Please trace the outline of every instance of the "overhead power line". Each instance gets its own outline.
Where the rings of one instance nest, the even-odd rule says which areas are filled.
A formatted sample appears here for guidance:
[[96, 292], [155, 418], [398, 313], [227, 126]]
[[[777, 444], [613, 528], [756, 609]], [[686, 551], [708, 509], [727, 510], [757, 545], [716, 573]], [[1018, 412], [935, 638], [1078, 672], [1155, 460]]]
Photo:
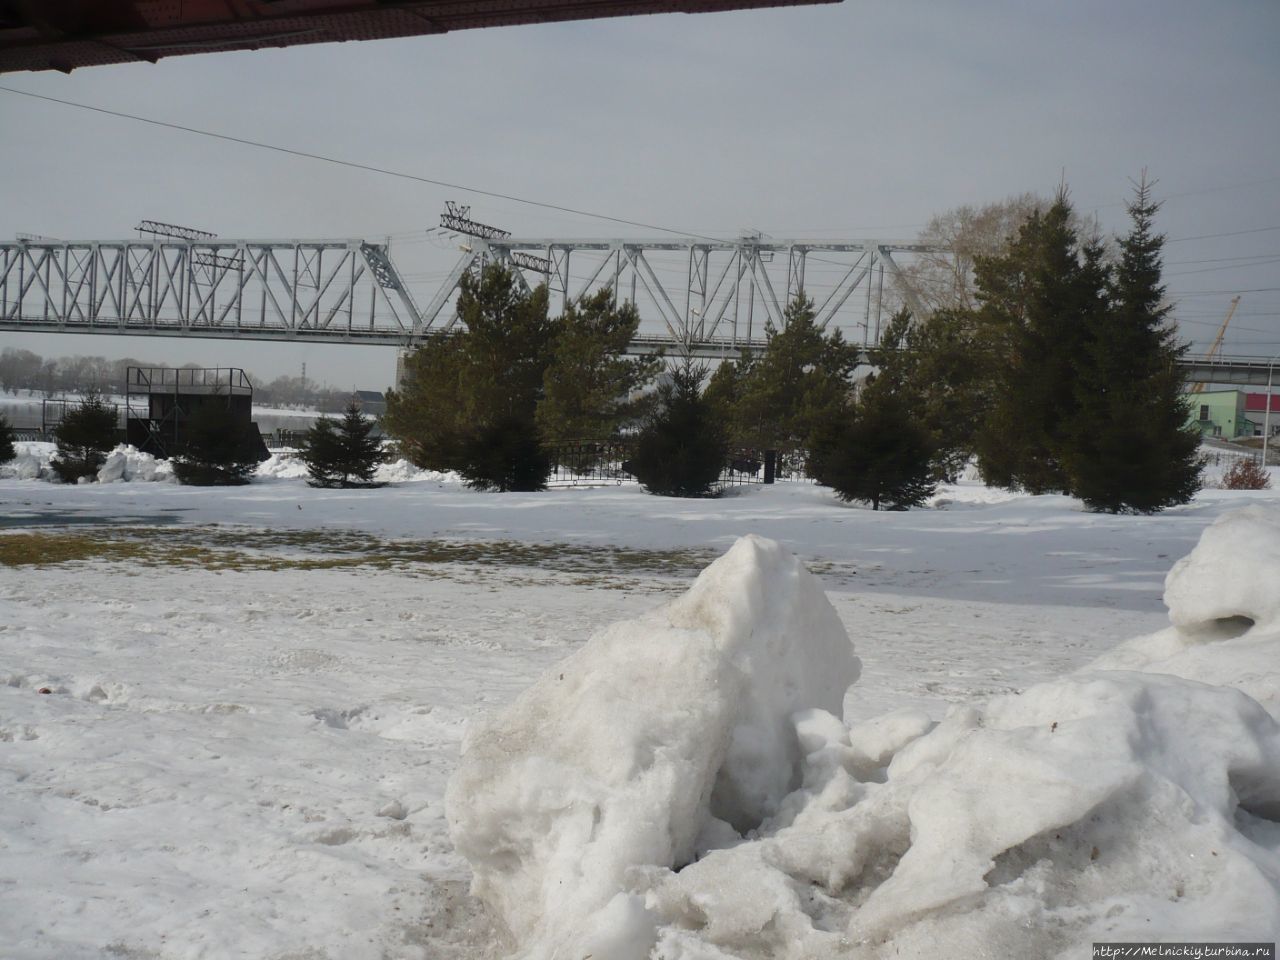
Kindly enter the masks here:
[[[113, 117], [256, 148], [381, 175], [388, 176], [573, 215], [698, 239], [719, 240], [723, 238], [698, 233], [499, 192], [316, 153], [203, 129], [4, 86], [0, 86], [0, 91]], [[1280, 225], [1246, 230], [1184, 237], [1168, 238], [1167, 243], [1236, 236], [1280, 230]], [[1172, 198], [1269, 182], [1277, 178], [1174, 194]], [[392, 234], [396, 236], [414, 235], [418, 231], [411, 231], [406, 234]]]
[[1219, 290], [1173, 291], [1169, 291], [1169, 297], [1180, 298], [1196, 296], [1216, 296], [1237, 294], [1280, 291], [1280, 287], [1246, 288]]
[[1167, 238], [1165, 243], [1173, 243], [1194, 240], [1210, 239], [1276, 231], [1280, 230], [1280, 225], [1245, 230], [1185, 237]]
[[1267, 258], [1246, 263], [1238, 263], [1170, 272], [1165, 276], [1183, 276], [1208, 272], [1217, 272], [1227, 270], [1239, 270], [1251, 267], [1266, 266], [1280, 262], [1280, 257]]
[[680, 236], [717, 241], [721, 239], [663, 226], [498, 192], [315, 153], [169, 122], [12, 88], [0, 86], [0, 91], [41, 100], [119, 118], [210, 138], [359, 170], [526, 205]]

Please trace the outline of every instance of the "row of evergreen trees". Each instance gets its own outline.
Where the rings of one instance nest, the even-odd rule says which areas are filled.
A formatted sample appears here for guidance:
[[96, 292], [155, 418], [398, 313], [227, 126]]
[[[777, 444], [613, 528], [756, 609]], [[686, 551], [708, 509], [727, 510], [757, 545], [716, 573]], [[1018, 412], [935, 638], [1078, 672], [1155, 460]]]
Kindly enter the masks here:
[[461, 282], [457, 309], [461, 324], [455, 332], [434, 338], [407, 358], [401, 388], [388, 392], [383, 427], [410, 461], [421, 468], [460, 472], [475, 489], [542, 490], [551, 467], [546, 445], [571, 440], [609, 438], [640, 420], [654, 401], [640, 393], [662, 367], [657, 358], [628, 358], [622, 355], [640, 323], [633, 304], [616, 305], [607, 289], [573, 304], [560, 317], [549, 317], [546, 286], [530, 291], [522, 287], [518, 276], [496, 264]]
[[[1081, 236], [1065, 188], [1045, 210], [1034, 209], [1000, 252], [973, 261], [973, 304], [940, 309], [923, 319], [899, 311], [872, 357], [878, 373], [855, 389], [850, 383], [860, 352], [837, 332], [818, 328], [812, 303], [802, 295], [787, 307], [782, 328], [768, 327], [763, 353], [720, 365], [708, 381], [706, 369], [684, 363], [660, 378], [662, 359], [623, 356], [640, 323], [634, 305], [615, 303], [606, 289], [551, 318], [546, 287], [528, 290], [514, 273], [495, 265], [461, 283], [458, 331], [431, 340], [408, 358], [401, 388], [389, 393], [383, 428], [412, 462], [423, 468], [459, 471], [476, 489], [542, 490], [551, 466], [547, 447], [565, 441], [630, 435], [635, 441], [629, 468], [651, 491], [684, 496], [707, 494], [717, 481], [730, 447], [778, 451], [784, 462], [805, 461], [809, 474], [844, 498], [895, 509], [920, 504], [975, 457], [986, 483], [1037, 493], [1056, 491], [1075, 495], [1095, 510], [1151, 512], [1189, 500], [1199, 486], [1198, 433], [1188, 426], [1177, 361], [1184, 353], [1170, 326], [1161, 275], [1163, 238], [1153, 229], [1157, 208], [1145, 176], [1128, 208], [1133, 225], [1109, 257], [1100, 238]], [[308, 434], [301, 453], [317, 486], [369, 485], [382, 452], [371, 426], [353, 405], [340, 423], [322, 418]], [[212, 404], [193, 415], [175, 468], [185, 483], [243, 483], [254, 465]], [[114, 434], [114, 413], [92, 399], [59, 427], [58, 474], [68, 481], [94, 473], [112, 444], [91, 437]]]
[[1169, 310], [1161, 278], [1163, 237], [1154, 230], [1155, 203], [1144, 177], [1128, 207], [1132, 229], [1117, 241], [1117, 255], [1108, 258], [1100, 238], [1080, 237], [1065, 189], [1044, 212], [1033, 212], [999, 254], [975, 259], [976, 306], [939, 310], [916, 324], [905, 314], [893, 319], [878, 357], [881, 373], [869, 391], [883, 390], [905, 399], [929, 431], [936, 474], [949, 477], [973, 455], [987, 484], [1036, 493], [1059, 492], [1079, 497], [1090, 509], [1115, 512], [1152, 512], [1190, 500], [1200, 485], [1199, 434], [1187, 422], [1183, 377], [1176, 364], [1186, 350], [1167, 321]]
[[802, 296], [788, 305], [781, 329], [767, 328], [767, 346], [759, 355], [721, 364], [702, 389], [707, 372], [687, 365], [670, 371], [658, 391], [643, 391], [660, 370], [660, 362], [621, 357], [639, 322], [633, 306], [616, 306], [605, 290], [550, 319], [545, 288], [522, 291], [515, 276], [497, 266], [462, 284], [459, 331], [428, 343], [410, 358], [402, 388], [389, 394], [384, 428], [418, 466], [462, 472], [476, 488], [540, 489], [548, 472], [547, 445], [566, 439], [602, 439], [626, 430], [638, 439], [632, 470], [652, 489], [685, 495], [709, 490], [730, 447], [777, 450], [785, 461], [805, 461], [809, 474], [847, 499], [893, 508], [919, 504], [975, 457], [985, 482], [1024, 491], [1071, 493], [1096, 510], [1150, 512], [1189, 500], [1201, 483], [1197, 432], [1188, 426], [1177, 361], [1185, 350], [1171, 329], [1161, 276], [1163, 238], [1153, 229], [1157, 207], [1145, 176], [1128, 206], [1132, 226], [1109, 257], [1101, 238], [1081, 235], [1065, 188], [1046, 209], [1034, 208], [1000, 252], [973, 261], [973, 304], [938, 310], [924, 319], [897, 313], [872, 358], [878, 373], [856, 388], [850, 385], [859, 349], [816, 324], [812, 302]]
[[[216, 397], [196, 407], [184, 421], [181, 443], [172, 460], [175, 475], [181, 483], [202, 486], [247, 484], [261, 459], [261, 438]], [[322, 416], [306, 434], [299, 454], [307, 466], [313, 485], [345, 487], [374, 485], [373, 475], [383, 456], [381, 440], [372, 435], [376, 422], [363, 416], [352, 400], [341, 422]], [[116, 409], [93, 393], [69, 410], [53, 432], [58, 451], [49, 465], [60, 480], [71, 483], [94, 479], [119, 440]], [[0, 416], [0, 463], [14, 456], [12, 431]]]
[[[247, 483], [259, 460], [260, 439], [245, 427], [223, 404], [211, 402], [200, 405], [184, 423], [182, 447], [173, 458], [174, 473], [181, 483], [197, 485], [222, 485]], [[92, 391], [84, 400], [69, 409], [53, 431], [57, 452], [49, 464], [60, 481], [71, 483], [95, 479], [110, 453], [121, 440], [116, 408]]]

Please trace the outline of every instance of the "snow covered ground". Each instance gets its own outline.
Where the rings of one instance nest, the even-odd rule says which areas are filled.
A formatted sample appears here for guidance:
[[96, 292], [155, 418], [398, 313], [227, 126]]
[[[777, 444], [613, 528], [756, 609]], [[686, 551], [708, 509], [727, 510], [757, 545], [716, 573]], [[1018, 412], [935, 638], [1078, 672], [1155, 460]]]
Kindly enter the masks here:
[[[745, 945], [734, 940], [772, 910], [775, 934], [842, 925], [867, 906], [855, 937], [816, 937], [807, 956], [1059, 956], [1085, 956], [1079, 938], [1101, 911], [1151, 928], [1226, 934], [1247, 909], [1259, 922], [1239, 935], [1273, 940], [1280, 907], [1280, 832], [1272, 806], [1274, 723], [1240, 692], [1189, 694], [1184, 686], [1066, 677], [1106, 654], [1113, 669], [1155, 669], [1241, 686], [1275, 713], [1274, 676], [1254, 661], [1275, 657], [1275, 548], [1242, 548], [1280, 509], [1280, 494], [1211, 491], [1157, 518], [1089, 515], [1065, 497], [1020, 497], [970, 484], [944, 490], [935, 508], [894, 514], [851, 508], [809, 484], [745, 488], [714, 502], [656, 499], [631, 486], [503, 495], [471, 493], [449, 478], [401, 469], [392, 486], [366, 491], [312, 490], [279, 461], [250, 487], [208, 490], [155, 481], [60, 486], [32, 479], [0, 478], [0, 527], [8, 557], [44, 561], [0, 568], [0, 957], [13, 958], [270, 958], [276, 960], [504, 957], [515, 944], [467, 892], [473, 869], [451, 839], [444, 800], [465, 733], [512, 704], [540, 675], [550, 685], [593, 632], [642, 617], [686, 592], [700, 571], [747, 533], [774, 540], [805, 563], [852, 642], [861, 669], [839, 712], [826, 693], [809, 703], [766, 697], [775, 707], [812, 706], [798, 738], [797, 794], [779, 804], [775, 769], [752, 843], [699, 823], [694, 865], [663, 875], [643, 863], [627, 897], [650, 896], [649, 914], [624, 897], [601, 922], [617, 952], [651, 941], [670, 959], [788, 956], [764, 935]], [[1258, 626], [1223, 627], [1236, 658], [1169, 628], [1164, 576], [1215, 520], [1246, 504], [1264, 507], [1183, 573], [1187, 624], [1245, 612], [1240, 595], [1211, 606], [1235, 582]], [[786, 894], [805, 873], [823, 908], [796, 912]], [[1056, 817], [1068, 836], [1022, 837]], [[1008, 828], [994, 835], [980, 814], [989, 806]], [[573, 901], [590, 913], [599, 885]], [[616, 795], [639, 796], [621, 773]]]

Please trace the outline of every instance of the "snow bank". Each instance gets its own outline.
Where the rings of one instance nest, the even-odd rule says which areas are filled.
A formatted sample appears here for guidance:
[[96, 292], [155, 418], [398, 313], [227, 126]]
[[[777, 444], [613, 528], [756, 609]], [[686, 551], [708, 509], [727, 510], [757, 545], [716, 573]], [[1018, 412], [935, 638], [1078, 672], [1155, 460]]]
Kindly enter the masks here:
[[500, 915], [530, 957], [549, 957], [573, 943], [569, 956], [645, 958], [657, 935], [655, 920], [631, 890], [636, 868], [682, 868], [708, 847], [734, 841], [773, 813], [799, 780], [802, 753], [788, 716], [799, 708], [815, 705], [837, 711], [860, 666], [842, 626], [813, 576], [773, 541], [748, 536], [702, 573], [686, 596], [646, 617], [613, 625], [540, 680], [506, 711], [472, 732], [446, 798], [454, 844], [473, 864], [475, 893]]
[[1223, 517], [1169, 576], [1165, 595], [1175, 626], [1161, 640], [1129, 645], [1081, 673], [981, 704], [957, 706], [939, 725], [906, 710], [849, 728], [837, 715], [844, 684], [857, 677], [857, 661], [818, 586], [776, 544], [748, 537], [704, 572], [687, 595], [654, 615], [608, 628], [472, 736], [447, 796], [453, 837], [474, 870], [473, 890], [504, 920], [525, 958], [602, 956], [615, 960], [814, 960], [829, 957], [934, 957], [943, 943], [949, 956], [1087, 957], [1092, 941], [1274, 940], [1280, 937], [1280, 724], [1253, 695], [1274, 693], [1280, 668], [1280, 602], [1272, 588], [1280, 546], [1280, 521], [1272, 510], [1252, 509]]
[[97, 478], [99, 483], [122, 482], [142, 482], [165, 481], [176, 482], [168, 460], [157, 460], [153, 455], [140, 451], [131, 445], [119, 445], [110, 453], [98, 472]]
[[[433, 481], [439, 483], [455, 483], [460, 481], [457, 474], [421, 469], [404, 459], [399, 459], [393, 462], [378, 464], [373, 479], [375, 483], [383, 484], [409, 482]], [[274, 453], [259, 466], [256, 473], [257, 478], [292, 480], [305, 480], [310, 477], [305, 464], [295, 453]]]
[[439, 483], [462, 483], [461, 479], [457, 473], [422, 469], [405, 459], [401, 458], [391, 462], [380, 464], [376, 470], [374, 480], [380, 483], [417, 482], [428, 481]]
[[15, 458], [0, 464], [0, 479], [15, 479], [26, 480], [48, 478], [53, 476], [49, 463], [56, 451], [56, 445], [48, 442], [20, 441], [14, 443]]
[[1173, 625], [1183, 628], [1205, 626], [1227, 618], [1243, 617], [1253, 621], [1262, 629], [1280, 630], [1280, 590], [1275, 589], [1280, 567], [1280, 513], [1271, 507], [1253, 506], [1225, 514], [1206, 530], [1194, 552], [1176, 563], [1166, 579], [1165, 600]]
[[306, 479], [309, 475], [305, 463], [297, 456], [285, 453], [272, 453], [269, 458], [258, 465], [255, 476], [259, 478], [276, 479]]
[[[97, 482], [106, 483], [132, 481], [173, 481], [173, 474], [168, 461], [160, 460], [129, 445], [121, 444], [110, 452], [97, 474]], [[0, 479], [36, 479], [58, 481], [50, 465], [58, 450], [55, 442], [15, 442], [16, 458], [0, 466]]]
[[1263, 705], [1273, 717], [1280, 719], [1280, 531], [1280, 510], [1252, 505], [1223, 515], [1204, 531], [1195, 550], [1175, 564], [1166, 578], [1164, 598], [1172, 628], [1126, 642], [1097, 660], [1091, 668], [1139, 670], [1167, 674], [1240, 689]]

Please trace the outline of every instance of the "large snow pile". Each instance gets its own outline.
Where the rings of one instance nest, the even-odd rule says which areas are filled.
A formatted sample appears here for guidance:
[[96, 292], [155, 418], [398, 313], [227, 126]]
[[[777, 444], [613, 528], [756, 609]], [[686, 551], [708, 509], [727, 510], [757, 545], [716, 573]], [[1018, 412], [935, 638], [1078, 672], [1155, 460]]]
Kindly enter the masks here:
[[1251, 506], [1225, 514], [1205, 530], [1196, 549], [1173, 566], [1166, 579], [1164, 599], [1173, 627], [1151, 635], [1130, 640], [1097, 660], [1090, 668], [1151, 671], [1238, 688], [1261, 703], [1273, 716], [1280, 720], [1280, 511], [1268, 507]]
[[703, 573], [688, 595], [651, 616], [610, 626], [470, 737], [447, 796], [454, 843], [474, 867], [473, 891], [504, 921], [524, 958], [594, 957], [615, 960], [733, 960], [918, 957], [957, 956], [1088, 957], [1091, 941], [1274, 940], [1280, 937], [1280, 725], [1250, 693], [1273, 698], [1280, 665], [1280, 624], [1273, 584], [1280, 554], [1280, 524], [1273, 512], [1253, 510], [1223, 517], [1170, 575], [1166, 595], [1175, 627], [1128, 647], [1081, 673], [981, 704], [956, 707], [939, 725], [906, 711], [849, 727], [838, 717], [844, 686], [858, 674], [852, 647], [816, 583], [776, 543], [747, 537]]
[[44, 478], [49, 480], [53, 475], [49, 463], [56, 452], [56, 444], [48, 442], [28, 441], [19, 441], [14, 443], [15, 457], [7, 462], [0, 463], [0, 479], [13, 479], [28, 480]]
[[[403, 458], [390, 462], [378, 464], [373, 477], [374, 482], [379, 484], [430, 481], [438, 483], [455, 483], [459, 481], [457, 474], [421, 469]], [[260, 479], [279, 479], [292, 480], [309, 478], [309, 473], [304, 461], [294, 453], [277, 452], [260, 464], [255, 475]]]
[[305, 463], [301, 458], [293, 454], [276, 452], [271, 454], [267, 459], [259, 464], [255, 473], [258, 478], [281, 479], [305, 479], [309, 477], [309, 473]]
[[374, 477], [375, 481], [381, 483], [416, 482], [429, 481], [437, 483], [460, 483], [461, 479], [457, 473], [428, 470], [416, 466], [406, 459], [400, 458], [393, 461], [379, 464]]
[[634, 889], [636, 869], [666, 870], [685, 866], [710, 847], [730, 842], [778, 812], [782, 800], [798, 784], [803, 756], [789, 717], [810, 704], [837, 711], [860, 666], [843, 628], [814, 577], [774, 542], [748, 536], [702, 574], [684, 597], [647, 617], [613, 625], [536, 683], [508, 711], [471, 735], [446, 799], [454, 843], [473, 865], [475, 892], [499, 913], [531, 956], [550, 957], [561, 944], [575, 944], [564, 956], [646, 957], [657, 936], [656, 920]]
[[[174, 479], [169, 463], [139, 450], [131, 445], [120, 444], [111, 451], [98, 471], [97, 480], [103, 483], [126, 481], [170, 481]], [[41, 480], [56, 481], [57, 477], [50, 465], [57, 453], [57, 444], [50, 442], [28, 441], [15, 443], [15, 458], [0, 466], [0, 479]]]
[[[176, 481], [170, 461], [157, 458], [130, 445], [121, 444], [109, 453], [97, 476], [100, 483], [129, 482]], [[57, 481], [50, 462], [57, 453], [56, 443], [21, 441], [15, 444], [15, 458], [0, 465], [0, 479], [40, 480]], [[374, 475], [374, 482], [381, 484], [430, 481], [439, 484], [454, 484], [460, 482], [458, 474], [420, 469], [402, 458], [392, 462], [379, 464]], [[309, 476], [306, 464], [292, 453], [275, 453], [259, 465], [255, 473], [256, 479], [279, 480], [306, 480]]]
[[148, 482], [157, 481], [167, 481], [176, 482], [170, 462], [166, 460], [157, 460], [153, 455], [140, 451], [131, 445], [119, 445], [112, 451], [98, 471], [97, 480], [102, 483], [128, 481]]

